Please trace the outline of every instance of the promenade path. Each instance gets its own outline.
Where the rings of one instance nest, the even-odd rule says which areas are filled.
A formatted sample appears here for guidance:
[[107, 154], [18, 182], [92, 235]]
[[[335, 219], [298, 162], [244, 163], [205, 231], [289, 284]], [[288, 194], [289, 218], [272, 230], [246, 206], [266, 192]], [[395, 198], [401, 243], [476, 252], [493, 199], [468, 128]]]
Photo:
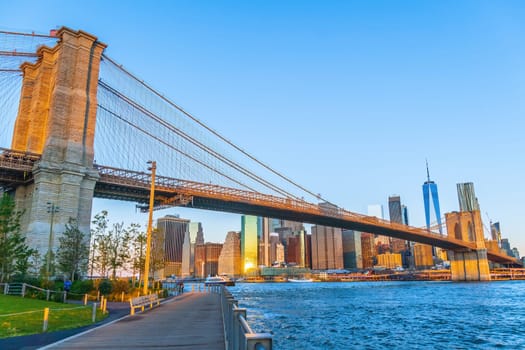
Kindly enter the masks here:
[[177, 349], [225, 349], [224, 333], [220, 300], [220, 295], [213, 293], [190, 292], [172, 299], [151, 310], [124, 318], [114, 323], [100, 327], [43, 348], [42, 349]]

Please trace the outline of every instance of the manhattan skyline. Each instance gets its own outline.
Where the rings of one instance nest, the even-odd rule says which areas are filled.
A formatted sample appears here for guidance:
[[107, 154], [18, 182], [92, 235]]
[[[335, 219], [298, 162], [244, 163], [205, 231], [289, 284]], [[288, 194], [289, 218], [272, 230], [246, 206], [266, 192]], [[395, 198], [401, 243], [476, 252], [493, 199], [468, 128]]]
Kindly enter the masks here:
[[[511, 1], [496, 3], [466, 1], [431, 3], [408, 1], [394, 4], [386, 2], [360, 3], [271, 2], [263, 3], [225, 2], [160, 2], [156, 4], [139, 3], [126, 7], [94, 1], [82, 12], [75, 5], [49, 1], [42, 4], [30, 1], [19, 4], [3, 2], [0, 29], [45, 32], [62, 25], [91, 32], [108, 45], [107, 54], [228, 138], [301, 184], [348, 210], [366, 214], [368, 204], [387, 204], [388, 196], [398, 194], [409, 209], [411, 225], [425, 227], [424, 207], [420, 186], [426, 178], [425, 159], [429, 161], [433, 179], [439, 186], [441, 212], [458, 211], [456, 183], [474, 182], [484, 224], [500, 221], [503, 235], [524, 254], [525, 248], [521, 218], [524, 190], [517, 185], [525, 173], [525, 166], [520, 150], [525, 149], [525, 142], [522, 138], [525, 82], [525, 48], [523, 42], [525, 5]], [[222, 241], [229, 230], [240, 230], [240, 215], [173, 208], [156, 212], [155, 218], [176, 213], [184, 218], [202, 222], [206, 241]], [[145, 227], [146, 216], [134, 214], [134, 204], [95, 200], [93, 214], [107, 208], [112, 221], [138, 222]], [[118, 24], [113, 18], [119, 12]]]

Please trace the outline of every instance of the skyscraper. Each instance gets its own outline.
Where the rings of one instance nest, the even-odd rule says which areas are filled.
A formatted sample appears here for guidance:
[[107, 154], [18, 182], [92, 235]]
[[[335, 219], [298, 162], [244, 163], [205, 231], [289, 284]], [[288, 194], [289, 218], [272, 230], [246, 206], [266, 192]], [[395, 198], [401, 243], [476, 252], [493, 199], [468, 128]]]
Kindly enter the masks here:
[[241, 219], [241, 268], [243, 273], [245, 274], [250, 271], [256, 269], [258, 265], [258, 237], [259, 221], [257, 216], [243, 215]]
[[[400, 196], [389, 196], [388, 201], [389, 199], [389, 211], [390, 221], [397, 223], [404, 224], [403, 211], [403, 206], [401, 205]], [[394, 253], [400, 253], [406, 250], [406, 241], [402, 239], [396, 238], [391, 238], [391, 251]]]
[[203, 244], [201, 243], [196, 244], [195, 249], [195, 276], [205, 277], [206, 276], [214, 276], [218, 274], [218, 269], [219, 259], [223, 244], [219, 243], [212, 243], [208, 242]]
[[399, 223], [403, 223], [402, 214], [402, 208], [400, 198], [400, 196], [389, 196], [388, 200], [389, 202], [389, 213], [390, 221], [392, 222]]
[[[433, 181], [430, 180], [428, 164], [427, 162], [427, 179], [422, 186], [424, 202], [425, 212], [426, 226], [428, 230], [430, 230], [431, 218], [431, 214], [434, 214], [434, 218], [439, 226], [439, 232], [443, 234], [442, 227], [440, 209], [437, 184]], [[433, 210], [430, 209], [432, 205]]]
[[312, 226], [312, 240], [311, 244], [312, 254], [312, 269], [342, 269], [344, 265], [343, 264], [342, 232], [341, 228], [336, 228], [317, 225]]
[[191, 276], [195, 274], [195, 248], [196, 244], [204, 244], [204, 239], [202, 226], [200, 222], [190, 222], [188, 229], [188, 235], [185, 236], [183, 248], [182, 265], [182, 276]]
[[479, 210], [479, 205], [477, 197], [475, 195], [474, 186], [472, 182], [466, 183], [457, 183], [457, 189], [460, 211], [470, 211]]
[[184, 239], [188, 233], [189, 224], [190, 220], [182, 219], [174, 215], [167, 215], [164, 217], [157, 219], [157, 229], [159, 234], [164, 240], [164, 255], [165, 269], [164, 274], [165, 276], [174, 275], [180, 276], [182, 272], [182, 263]]
[[271, 266], [270, 255], [270, 239], [269, 237], [271, 224], [273, 219], [259, 217], [258, 220], [259, 249], [258, 254], [258, 265]]
[[352, 230], [342, 230], [343, 252], [343, 263], [345, 269], [359, 269], [363, 268], [362, 257], [361, 232]]
[[[375, 235], [374, 240], [374, 245], [378, 251], [382, 251], [379, 253], [383, 253], [383, 250], [390, 250], [390, 237], [382, 235]], [[383, 206], [379, 204], [375, 204], [373, 205], [368, 205], [368, 209], [367, 214], [369, 216], [373, 216], [380, 219], [384, 219], [384, 213]]]
[[218, 274], [225, 274], [231, 277], [237, 277], [241, 275], [241, 263], [240, 240], [240, 233], [235, 231], [230, 231], [227, 235], [218, 260]]

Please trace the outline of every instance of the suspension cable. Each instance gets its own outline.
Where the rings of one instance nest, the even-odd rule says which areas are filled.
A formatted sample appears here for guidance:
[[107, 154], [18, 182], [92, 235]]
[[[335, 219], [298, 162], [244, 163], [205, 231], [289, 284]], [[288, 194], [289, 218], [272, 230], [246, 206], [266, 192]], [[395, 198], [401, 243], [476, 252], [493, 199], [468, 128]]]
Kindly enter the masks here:
[[154, 94], [198, 124], [220, 139], [252, 160], [274, 174], [291, 184], [318, 199], [333, 205], [336, 205], [319, 195], [309, 190], [292, 180], [288, 177], [280, 173], [256, 158], [243, 149], [236, 145], [213, 129], [209, 127], [194, 116], [170, 100], [165, 97], [160, 93], [144, 82], [110, 58], [103, 53], [102, 58], [107, 60], [127, 75], [137, 82], [142, 85]]
[[137, 103], [113, 88], [106, 83], [100, 80], [99, 85], [122, 100], [163, 126], [175, 133], [194, 145], [238, 171], [272, 190], [286, 197], [297, 199], [300, 199], [257, 175], [245, 169], [240, 165], [217, 152], [189, 135], [178, 129], [155, 114]]
[[217, 173], [231, 181], [254, 192], [258, 192], [256, 190], [241, 182], [223, 173], [219, 170], [215, 169], [209, 165], [204, 162], [177, 148], [158, 137], [138, 126], [132, 123], [125, 119], [121, 116], [99, 104], [98, 103], [98, 107], [113, 116], [132, 127], [136, 129], [159, 142], [163, 144], [174, 151], [178, 152], [201, 165]]

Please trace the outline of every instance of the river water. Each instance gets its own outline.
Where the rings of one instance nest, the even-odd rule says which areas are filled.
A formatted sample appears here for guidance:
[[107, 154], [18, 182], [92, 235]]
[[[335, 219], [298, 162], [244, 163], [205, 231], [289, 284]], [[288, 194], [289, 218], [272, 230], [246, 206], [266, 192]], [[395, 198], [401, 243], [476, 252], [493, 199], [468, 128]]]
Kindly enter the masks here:
[[239, 306], [247, 308], [247, 318], [254, 331], [272, 333], [274, 349], [483, 349], [491, 348], [506, 349], [525, 349], [525, 281], [507, 281], [503, 282], [469, 283], [437, 282], [368, 282], [316, 283], [244, 283], [228, 288], [239, 302]]

